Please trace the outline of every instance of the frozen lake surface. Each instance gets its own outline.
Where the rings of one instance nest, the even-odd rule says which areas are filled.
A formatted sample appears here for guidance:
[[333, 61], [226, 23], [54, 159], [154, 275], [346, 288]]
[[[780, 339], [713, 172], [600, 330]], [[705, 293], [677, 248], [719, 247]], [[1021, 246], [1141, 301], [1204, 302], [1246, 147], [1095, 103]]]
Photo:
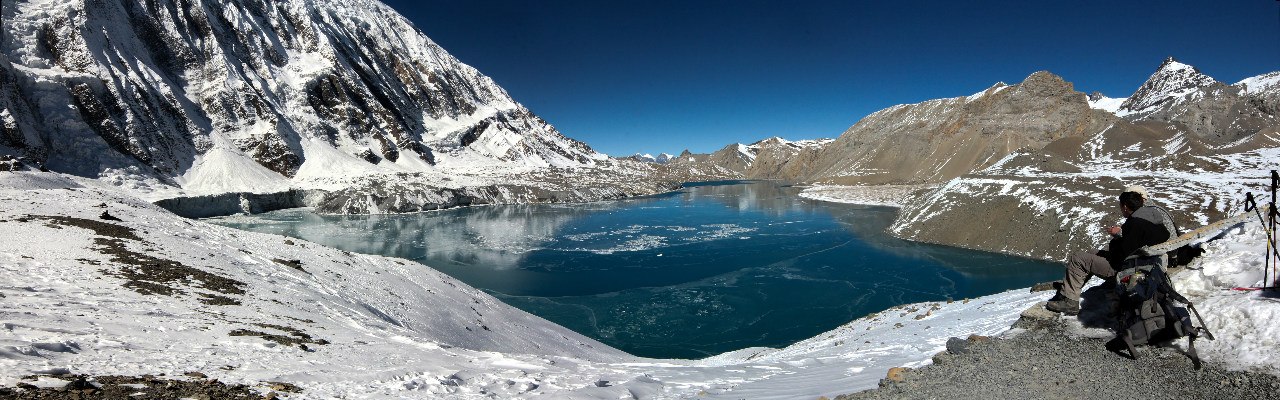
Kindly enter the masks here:
[[285, 210], [265, 214], [211, 219], [215, 223], [252, 231], [286, 235], [350, 251], [414, 259], [491, 293], [505, 302], [636, 355], [665, 358], [697, 358], [752, 346], [782, 347], [858, 318], [903, 303], [971, 298], [1061, 278], [1061, 265], [994, 254], [897, 240], [884, 232], [897, 210], [890, 208], [818, 202], [797, 197], [798, 189], [771, 182], [722, 182], [690, 185], [680, 193], [601, 203], [486, 206], [404, 215], [354, 216], [320, 216], [305, 210]]

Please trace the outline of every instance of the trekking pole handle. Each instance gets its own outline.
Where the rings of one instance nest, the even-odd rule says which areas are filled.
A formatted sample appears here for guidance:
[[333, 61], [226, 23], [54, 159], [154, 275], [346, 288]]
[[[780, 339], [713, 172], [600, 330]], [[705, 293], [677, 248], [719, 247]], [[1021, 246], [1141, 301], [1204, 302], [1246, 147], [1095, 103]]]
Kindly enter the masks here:
[[[1272, 209], [1271, 215], [1274, 216], [1276, 215], [1277, 202], [1277, 190], [1280, 185], [1280, 173], [1276, 170], [1271, 170], [1271, 194], [1270, 205]], [[1274, 221], [1273, 221], [1272, 229], [1274, 230]]]
[[1247, 192], [1244, 207], [1244, 211], [1247, 212], [1255, 210], [1257, 206], [1255, 199], [1251, 192]]

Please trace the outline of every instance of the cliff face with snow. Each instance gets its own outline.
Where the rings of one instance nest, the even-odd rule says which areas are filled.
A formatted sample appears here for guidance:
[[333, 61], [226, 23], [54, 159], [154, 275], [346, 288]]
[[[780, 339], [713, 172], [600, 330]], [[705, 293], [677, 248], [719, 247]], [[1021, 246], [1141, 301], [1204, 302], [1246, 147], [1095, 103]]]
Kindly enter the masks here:
[[[1019, 149], [990, 166], [956, 178], [904, 210], [891, 230], [897, 235], [912, 239], [1050, 259], [1064, 259], [1070, 252], [1102, 247], [1106, 239], [1099, 226], [1118, 223], [1121, 218], [1115, 207], [1116, 197], [1123, 187], [1136, 184], [1148, 187], [1155, 202], [1170, 210], [1184, 231], [1241, 211], [1245, 192], [1264, 193], [1270, 170], [1280, 169], [1280, 108], [1276, 99], [1280, 88], [1274, 71], [1230, 86], [1206, 76], [1192, 67], [1168, 58], [1131, 97], [1114, 109], [1119, 118], [1106, 127], [1082, 136], [1061, 138], [1044, 146]], [[1106, 110], [1101, 97], [1093, 98], [1095, 108]]]
[[375, 0], [142, 0], [64, 1], [3, 1], [0, 46], [0, 151], [20, 155], [58, 171], [99, 178], [143, 192], [176, 186], [194, 192], [275, 191], [313, 179], [352, 175], [446, 171], [484, 165], [524, 168], [591, 166], [605, 157], [582, 143], [569, 139], [512, 99], [488, 77], [459, 62], [393, 10]]

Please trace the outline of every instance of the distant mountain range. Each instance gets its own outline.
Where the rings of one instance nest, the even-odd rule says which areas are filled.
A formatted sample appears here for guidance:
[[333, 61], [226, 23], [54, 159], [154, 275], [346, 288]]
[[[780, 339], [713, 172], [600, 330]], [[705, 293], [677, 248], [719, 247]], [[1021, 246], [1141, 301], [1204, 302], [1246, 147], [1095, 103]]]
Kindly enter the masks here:
[[[1098, 225], [1118, 216], [1111, 201], [1126, 184], [1148, 185], [1156, 201], [1172, 209], [1182, 227], [1193, 228], [1237, 211], [1244, 192], [1262, 187], [1268, 170], [1280, 168], [1280, 71], [1263, 74], [1228, 85], [1170, 57], [1127, 99], [1077, 92], [1071, 83], [1049, 72], [1036, 72], [1014, 86], [1000, 83], [972, 95], [890, 107], [863, 118], [836, 139], [797, 147], [733, 144], [711, 155], [682, 155], [671, 164], [685, 164], [687, 168], [724, 174], [723, 178], [778, 179], [802, 183], [865, 185], [932, 185], [938, 189], [916, 193], [890, 231], [907, 239], [1049, 259], [1063, 259], [1068, 252], [1104, 245]], [[768, 158], [749, 148], [781, 149]]]
[[657, 156], [645, 153], [645, 154], [637, 153], [631, 156], [621, 157], [623, 159], [660, 164], [664, 164], [678, 157], [666, 153], [662, 153]]
[[741, 171], [746, 178], [853, 184], [902, 184], [941, 183], [991, 166], [1015, 151], [1043, 148], [1056, 141], [1089, 138], [1107, 130], [1133, 130], [1135, 125], [1150, 129], [1186, 132], [1210, 145], [1223, 145], [1244, 139], [1276, 125], [1280, 91], [1280, 71], [1262, 75], [1230, 85], [1219, 82], [1170, 57], [1127, 99], [1114, 99], [1075, 91], [1072, 84], [1049, 72], [1037, 72], [1015, 85], [1000, 83], [973, 95], [894, 106], [866, 116], [830, 143], [811, 147], [803, 157], [793, 157], [767, 168], [753, 168], [750, 158], [707, 158], [703, 160], [733, 171]]

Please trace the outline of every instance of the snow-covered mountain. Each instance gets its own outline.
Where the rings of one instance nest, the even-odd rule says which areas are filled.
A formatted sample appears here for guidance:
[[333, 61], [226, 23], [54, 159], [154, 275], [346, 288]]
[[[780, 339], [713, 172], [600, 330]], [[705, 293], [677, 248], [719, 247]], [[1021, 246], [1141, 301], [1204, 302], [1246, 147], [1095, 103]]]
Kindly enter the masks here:
[[592, 166], [607, 157], [565, 136], [514, 100], [489, 78], [455, 59], [394, 10], [375, 0], [147, 0], [34, 0], [0, 2], [0, 129], [0, 153], [16, 154], [59, 171], [103, 179], [142, 193], [181, 190], [185, 193], [270, 192], [346, 176], [466, 170], [484, 165], [520, 169]]
[[727, 179], [794, 179], [798, 173], [789, 169], [806, 164], [796, 161], [812, 157], [810, 155], [832, 141], [832, 139], [813, 139], [793, 141], [774, 136], [750, 144], [734, 143], [726, 146], [710, 154], [693, 154], [686, 150], [672, 162], [677, 165], [714, 171]]
[[1115, 114], [1127, 99], [1128, 98], [1110, 98], [1098, 92], [1095, 92], [1087, 96], [1088, 102], [1091, 108], [1102, 110]]
[[1220, 147], [1243, 141], [1280, 123], [1280, 71], [1262, 75], [1230, 85], [1217, 81], [1193, 67], [1169, 58], [1128, 98], [1111, 98], [1095, 92], [1089, 95], [1076, 91], [1071, 83], [1048, 72], [1036, 72], [1017, 85], [996, 84], [972, 95], [893, 106], [866, 116], [833, 141], [755, 168], [757, 151], [735, 143], [715, 153], [686, 160], [706, 163], [728, 172], [727, 177], [787, 179], [792, 181], [854, 184], [937, 184], [992, 166], [1006, 156], [1021, 151], [1036, 151], [1064, 138], [1077, 145], [1107, 129], [1143, 131], [1112, 135], [1117, 137], [1169, 130], [1190, 135], [1206, 146]]
[[1177, 61], [1172, 57], [1168, 57], [1138, 90], [1122, 103], [1115, 113], [1123, 117], [1133, 115], [1140, 117], [1151, 113], [1166, 103], [1179, 101], [1199, 89], [1219, 82], [1204, 74], [1194, 67]]
[[1135, 123], [1150, 121], [1170, 124], [1167, 128], [1191, 134], [1215, 146], [1227, 145], [1247, 138], [1255, 133], [1280, 123], [1277, 113], [1280, 108], [1280, 91], [1273, 85], [1267, 85], [1269, 74], [1246, 79], [1240, 83], [1231, 86], [1200, 73], [1196, 68], [1168, 58], [1151, 76], [1116, 112], [1118, 116]]

